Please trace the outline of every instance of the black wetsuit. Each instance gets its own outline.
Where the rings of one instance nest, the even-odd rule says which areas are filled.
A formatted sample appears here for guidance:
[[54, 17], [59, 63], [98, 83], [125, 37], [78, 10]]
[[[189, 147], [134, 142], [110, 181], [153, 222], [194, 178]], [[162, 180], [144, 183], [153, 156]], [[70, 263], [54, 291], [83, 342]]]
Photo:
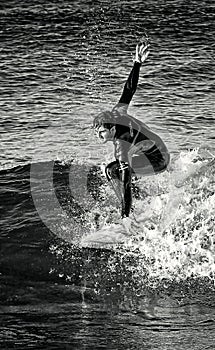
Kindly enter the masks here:
[[[106, 172], [107, 178], [111, 181], [115, 188], [116, 193], [122, 204], [122, 217], [129, 216], [132, 202], [131, 183], [132, 172], [138, 175], [145, 175], [158, 173], [165, 170], [169, 162], [169, 154], [167, 149], [161, 138], [150, 130], [144, 123], [129, 115], [127, 111], [130, 102], [136, 90], [138, 82], [141, 63], [135, 62], [124, 87], [122, 95], [119, 101], [112, 111], [114, 118], [116, 130], [114, 141], [115, 153], [116, 162], [115, 161], [106, 166]], [[114, 180], [120, 180], [117, 182]]]

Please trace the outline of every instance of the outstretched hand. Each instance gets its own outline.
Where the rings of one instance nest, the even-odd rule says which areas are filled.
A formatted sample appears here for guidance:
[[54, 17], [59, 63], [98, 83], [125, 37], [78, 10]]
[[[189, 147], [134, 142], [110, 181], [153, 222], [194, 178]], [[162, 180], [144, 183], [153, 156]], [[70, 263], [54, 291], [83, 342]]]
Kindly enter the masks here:
[[151, 46], [147, 43], [143, 41], [143, 42], [138, 43], [136, 46], [135, 62], [143, 63], [147, 58], [149, 53], [149, 46]]

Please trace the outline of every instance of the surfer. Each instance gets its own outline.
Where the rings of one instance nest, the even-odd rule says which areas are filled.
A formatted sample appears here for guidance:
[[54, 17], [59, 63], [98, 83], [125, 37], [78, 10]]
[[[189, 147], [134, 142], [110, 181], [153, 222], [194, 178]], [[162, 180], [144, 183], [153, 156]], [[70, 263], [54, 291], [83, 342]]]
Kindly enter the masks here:
[[132, 176], [141, 176], [160, 173], [167, 169], [170, 158], [167, 148], [161, 138], [153, 132], [142, 122], [128, 114], [128, 107], [137, 88], [139, 76], [140, 68], [147, 58], [149, 53], [148, 37], [144, 37], [136, 46], [136, 52], [133, 67], [126, 82], [121, 96], [118, 102], [111, 111], [105, 111], [96, 116], [93, 122], [93, 126], [97, 135], [102, 143], [110, 141], [114, 142], [115, 156], [115, 160], [106, 166], [105, 171], [108, 180], [111, 184], [117, 196], [121, 203], [122, 209], [121, 214], [122, 218], [129, 217], [132, 203]]

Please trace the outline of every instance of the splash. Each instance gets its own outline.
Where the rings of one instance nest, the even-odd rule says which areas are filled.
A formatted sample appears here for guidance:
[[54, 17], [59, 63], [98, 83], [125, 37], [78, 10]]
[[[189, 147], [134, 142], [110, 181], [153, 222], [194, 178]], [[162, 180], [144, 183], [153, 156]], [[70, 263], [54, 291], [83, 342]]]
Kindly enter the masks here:
[[[181, 153], [179, 157], [173, 161], [170, 171], [153, 177], [147, 177], [139, 180], [138, 186], [142, 189], [142, 197], [134, 200], [134, 209], [130, 226], [126, 229], [130, 230], [131, 237], [125, 244], [115, 248], [107, 259], [102, 274], [104, 280], [104, 276], [117, 275], [120, 269], [126, 270], [132, 282], [140, 285], [145, 284], [155, 287], [163, 281], [173, 281], [179, 283], [190, 279], [207, 278], [214, 283], [215, 276], [214, 218], [215, 202], [214, 185], [215, 163], [214, 159], [202, 157], [197, 149], [193, 151]], [[97, 228], [95, 217], [99, 218], [99, 225], [104, 227], [119, 222], [120, 214], [120, 208], [114, 199], [114, 194], [105, 183], [101, 186], [102, 201], [88, 205], [82, 225], [82, 231], [95, 232]], [[93, 276], [93, 265], [88, 269], [89, 275]], [[74, 243], [70, 228], [70, 243]], [[98, 258], [92, 260], [95, 265]], [[99, 267], [95, 275], [99, 276]], [[78, 192], [78, 187], [76, 183], [75, 187]], [[87, 260], [92, 261], [88, 255]], [[86, 261], [84, 265], [87, 270]], [[75, 243], [77, 249], [77, 239]]]
[[[150, 179], [147, 183], [148, 187], [154, 194], [145, 201], [140, 201], [136, 204], [135, 215], [133, 230], [137, 232], [134, 239], [127, 244], [125, 254], [132, 254], [138, 251], [140, 262], [137, 268], [138, 275], [141, 275], [141, 270], [143, 266], [147, 270], [149, 277], [153, 280], [161, 280], [166, 279], [178, 281], [184, 280], [190, 277], [198, 278], [205, 277], [215, 281], [215, 271], [214, 220], [215, 204], [214, 183], [215, 161], [204, 160], [199, 157], [198, 151], [182, 153], [175, 163], [168, 179], [166, 175], [159, 179], [157, 184], [153, 183], [150, 188]], [[158, 188], [163, 189], [163, 193], [158, 193]]]

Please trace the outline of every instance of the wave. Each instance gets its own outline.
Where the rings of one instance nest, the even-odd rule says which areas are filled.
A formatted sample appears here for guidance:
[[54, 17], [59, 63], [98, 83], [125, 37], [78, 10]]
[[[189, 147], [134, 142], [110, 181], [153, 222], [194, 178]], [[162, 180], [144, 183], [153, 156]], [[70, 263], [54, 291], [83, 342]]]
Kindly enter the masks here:
[[[1, 206], [2, 214], [0, 221], [2, 230], [1, 240], [12, 245], [17, 243], [29, 246], [40, 246], [41, 242], [49, 241], [49, 254], [57, 256], [60, 260], [68, 263], [72, 259], [84, 261], [87, 253], [87, 260], [91, 256], [94, 262], [102, 256], [106, 257], [105, 270], [114, 273], [119, 269], [119, 257], [128, 270], [132, 272], [132, 280], [141, 283], [146, 282], [150, 285], [155, 285], [165, 280], [179, 282], [191, 278], [206, 278], [213, 283], [215, 274], [214, 227], [214, 211], [215, 201], [214, 186], [215, 160], [209, 157], [202, 156], [198, 150], [183, 152], [173, 161], [169, 171], [159, 175], [139, 179], [137, 185], [140, 190], [139, 194], [134, 200], [134, 208], [130, 229], [132, 238], [120, 249], [110, 252], [82, 249], [78, 245], [83, 234], [96, 229], [96, 225], [108, 225], [119, 220], [120, 214], [120, 207], [105, 180], [100, 183], [100, 200], [94, 199], [89, 190], [88, 184], [89, 172], [92, 166], [74, 161], [68, 162], [43, 162], [21, 166], [11, 169], [0, 171], [2, 205]], [[71, 264], [66, 276], [70, 276], [71, 267], [75, 264]], [[92, 271], [86, 269], [90, 275], [93, 281]]]

